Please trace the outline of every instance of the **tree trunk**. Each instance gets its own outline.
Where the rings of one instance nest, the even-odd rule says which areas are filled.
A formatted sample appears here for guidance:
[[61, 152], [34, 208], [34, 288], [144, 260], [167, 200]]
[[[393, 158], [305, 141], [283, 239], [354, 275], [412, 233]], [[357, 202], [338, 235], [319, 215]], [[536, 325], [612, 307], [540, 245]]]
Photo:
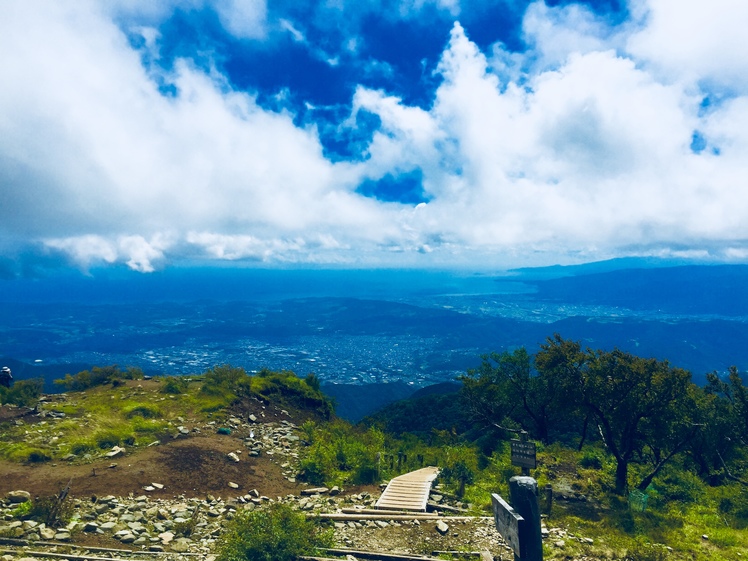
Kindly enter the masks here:
[[627, 489], [627, 483], [628, 461], [621, 458], [617, 458], [617, 462], [615, 480], [615, 490], [616, 494], [620, 495], [624, 495]]

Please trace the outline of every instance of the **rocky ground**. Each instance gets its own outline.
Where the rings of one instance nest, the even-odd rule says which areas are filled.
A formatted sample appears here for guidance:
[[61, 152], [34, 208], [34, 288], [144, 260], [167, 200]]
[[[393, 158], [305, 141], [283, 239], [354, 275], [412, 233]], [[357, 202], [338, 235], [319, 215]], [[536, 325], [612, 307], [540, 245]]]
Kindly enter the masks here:
[[[114, 549], [198, 555], [209, 559], [223, 530], [240, 510], [261, 508], [273, 502], [287, 502], [309, 515], [372, 508], [380, 492], [379, 487], [345, 489], [311, 489], [297, 481], [300, 435], [294, 414], [256, 402], [222, 420], [199, 424], [183, 418], [173, 431], [152, 446], [135, 450], [116, 447], [97, 458], [70, 458], [64, 461], [27, 466], [0, 461], [0, 497], [0, 540], [22, 540]], [[353, 518], [328, 522], [340, 547], [358, 550], [433, 555], [448, 551], [487, 552], [495, 559], [513, 559], [512, 554], [497, 532], [490, 517], [446, 516], [430, 520], [365, 520]], [[19, 506], [33, 497], [57, 496], [69, 483], [69, 494], [65, 504], [72, 508], [73, 520], [61, 529], [18, 517]], [[5, 419], [28, 426], [28, 434], [33, 436], [36, 424], [57, 422], [56, 418], [40, 412]], [[562, 530], [551, 528], [545, 532], [551, 543], [563, 548], [564, 540], [581, 538], [564, 535]], [[28, 551], [6, 552], [3, 560], [29, 558]], [[431, 499], [448, 507], [451, 501], [443, 494], [435, 494]]]

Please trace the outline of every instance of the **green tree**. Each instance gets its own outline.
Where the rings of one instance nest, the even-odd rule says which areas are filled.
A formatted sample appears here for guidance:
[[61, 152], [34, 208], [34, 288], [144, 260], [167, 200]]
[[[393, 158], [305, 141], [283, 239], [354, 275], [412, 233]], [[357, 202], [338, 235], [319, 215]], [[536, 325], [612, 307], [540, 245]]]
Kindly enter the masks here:
[[622, 494], [627, 490], [629, 465], [635, 461], [650, 464], [650, 470], [636, 486], [643, 490], [667, 462], [694, 438], [698, 430], [695, 393], [689, 372], [670, 366], [668, 362], [641, 358], [619, 350], [605, 351], [582, 350], [580, 343], [565, 341], [557, 334], [545, 343], [536, 357], [536, 365], [542, 375], [554, 378], [565, 401], [572, 407], [578, 408], [590, 422], [595, 423], [604, 444], [616, 461], [615, 488], [617, 493]]
[[736, 475], [730, 465], [735, 460], [742, 460], [748, 445], [748, 388], [744, 384], [737, 367], [731, 366], [727, 380], [723, 380], [715, 373], [708, 374], [705, 389], [705, 399], [708, 405], [708, 413], [705, 417], [705, 436], [696, 443], [693, 450], [695, 459], [699, 461], [702, 472], [710, 470], [718, 471], [722, 470], [728, 478], [745, 484], [745, 480]]
[[536, 438], [544, 442], [549, 442], [552, 426], [560, 424], [568, 409], [561, 406], [555, 386], [557, 380], [550, 376], [538, 376], [533, 368], [531, 355], [522, 347], [512, 352], [494, 353], [482, 356], [482, 362], [479, 368], [469, 371], [459, 379], [463, 382], [462, 396], [469, 406], [474, 417], [485, 424], [510, 430], [520, 427], [529, 432]]

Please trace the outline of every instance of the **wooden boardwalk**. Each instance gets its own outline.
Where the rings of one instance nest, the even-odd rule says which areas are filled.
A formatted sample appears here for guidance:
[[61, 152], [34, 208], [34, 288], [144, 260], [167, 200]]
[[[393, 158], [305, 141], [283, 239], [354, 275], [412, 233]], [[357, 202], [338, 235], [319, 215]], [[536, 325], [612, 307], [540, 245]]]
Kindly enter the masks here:
[[425, 512], [430, 490], [433, 482], [437, 477], [439, 469], [435, 467], [427, 467], [393, 478], [390, 482], [375, 505], [377, 509]]

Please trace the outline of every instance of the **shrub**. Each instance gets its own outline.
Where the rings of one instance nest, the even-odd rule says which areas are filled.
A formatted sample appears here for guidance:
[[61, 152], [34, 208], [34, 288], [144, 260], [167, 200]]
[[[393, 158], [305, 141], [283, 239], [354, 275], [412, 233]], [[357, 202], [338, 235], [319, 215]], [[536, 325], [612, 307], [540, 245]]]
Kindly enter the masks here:
[[603, 460], [601, 456], [601, 452], [597, 450], [585, 449], [583, 454], [579, 461], [579, 465], [584, 468], [590, 469], [601, 470], [603, 467]]
[[15, 382], [11, 388], [0, 387], [0, 403], [31, 407], [36, 406], [43, 389], [43, 379], [31, 379], [27, 380], [22, 380]]
[[265, 509], [242, 513], [235, 518], [219, 545], [219, 561], [293, 561], [302, 556], [316, 555], [320, 548], [333, 546], [332, 532], [320, 530], [315, 523], [306, 519], [304, 515], [281, 503], [275, 503]]
[[123, 443], [129, 445], [133, 445], [135, 442], [135, 436], [128, 431], [119, 431], [112, 429], [104, 429], [106, 430], [101, 430], [94, 434], [93, 440], [98, 448], [103, 449], [111, 448], [119, 445]]
[[161, 413], [158, 408], [152, 405], [142, 404], [131, 407], [126, 410], [125, 414], [126, 418], [131, 419], [137, 416], [146, 419], [161, 418]]
[[301, 471], [301, 479], [315, 485], [324, 484], [334, 485], [349, 482], [360, 484], [373, 483], [378, 479], [378, 470], [377, 453], [384, 449], [384, 436], [382, 432], [373, 428], [366, 430], [353, 427], [345, 421], [337, 421], [320, 426], [306, 424], [309, 434], [304, 437], [311, 440], [311, 444], [303, 449], [300, 465]]
[[54, 383], [63, 387], [68, 391], [82, 391], [89, 388], [103, 385], [109, 383], [114, 383], [126, 379], [134, 379], [139, 375], [142, 379], [142, 370], [130, 368], [124, 372], [119, 369], [116, 364], [110, 366], [100, 367], [96, 366], [91, 369], [82, 371], [74, 375], [66, 374], [65, 378], [55, 380]]
[[30, 508], [27, 517], [46, 524], [51, 527], [60, 527], [68, 523], [72, 517], [74, 512], [74, 506], [71, 501], [63, 500], [61, 502], [57, 496], [52, 496], [37, 498], [33, 500]]
[[70, 452], [76, 455], [80, 455], [88, 453], [94, 451], [96, 448], [95, 444], [91, 441], [86, 439], [87, 440], [76, 440], [70, 443]]
[[188, 383], [183, 378], [172, 376], [164, 378], [160, 389], [160, 393], [172, 395], [177, 395], [185, 393], [187, 391]]
[[42, 462], [49, 461], [51, 458], [47, 451], [37, 447], [31, 446], [22, 442], [10, 445], [7, 449], [5, 453], [6, 458], [12, 461], [19, 462], [37, 463]]
[[214, 395], [216, 391], [225, 390], [236, 392], [242, 382], [245, 382], [249, 377], [243, 368], [238, 368], [227, 364], [225, 365], [217, 366], [205, 372], [204, 377], [204, 382], [201, 391], [210, 395]]
[[663, 500], [668, 501], [680, 501], [686, 503], [695, 502], [704, 496], [705, 485], [696, 475], [684, 469], [680, 469], [673, 466], [668, 469], [664, 475], [655, 480], [654, 487]]

